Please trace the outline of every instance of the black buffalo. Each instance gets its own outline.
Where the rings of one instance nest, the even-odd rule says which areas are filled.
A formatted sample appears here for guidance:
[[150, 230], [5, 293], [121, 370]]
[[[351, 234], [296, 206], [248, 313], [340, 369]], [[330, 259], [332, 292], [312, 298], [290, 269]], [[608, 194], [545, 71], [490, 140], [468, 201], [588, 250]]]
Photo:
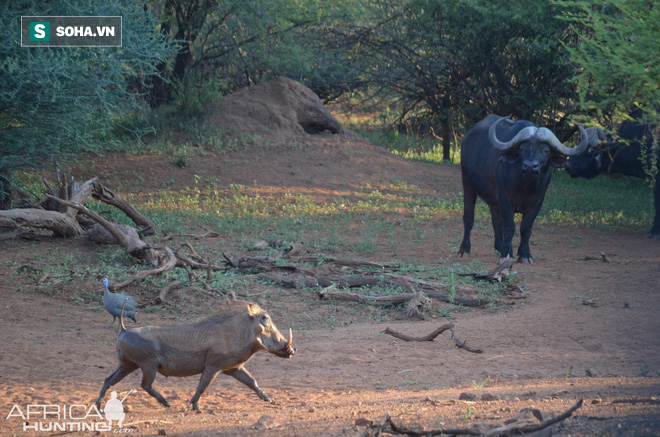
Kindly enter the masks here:
[[585, 131], [580, 125], [581, 138], [578, 148], [569, 148], [563, 145], [550, 130], [538, 127], [528, 121], [521, 120], [514, 123], [507, 118], [491, 114], [474, 126], [464, 137], [461, 148], [461, 165], [464, 194], [464, 237], [459, 250], [460, 255], [469, 254], [471, 248], [470, 233], [474, 223], [474, 213], [477, 196], [483, 199], [490, 208], [495, 236], [495, 248], [503, 258], [513, 257], [512, 239], [515, 231], [514, 213], [523, 213], [520, 228], [521, 240], [518, 252], [518, 261], [529, 263], [533, 261], [529, 246], [532, 225], [542, 205], [552, 174], [551, 167], [563, 167], [566, 162], [566, 157], [580, 154], [588, 147], [588, 139]]
[[[570, 158], [565, 169], [571, 177], [580, 177], [591, 179], [601, 173], [626, 175], [638, 178], [646, 178], [646, 172], [643, 164], [642, 149], [647, 160], [651, 155], [653, 140], [653, 133], [654, 125], [647, 123], [638, 123], [631, 121], [627, 121], [620, 125], [617, 131], [618, 141], [615, 141], [598, 128], [588, 128], [587, 131], [590, 138], [588, 150], [583, 154]], [[660, 183], [660, 173], [656, 173], [653, 191], [655, 206], [655, 216], [651, 230], [648, 234], [649, 238], [660, 239], [660, 191], [657, 187]], [[660, 162], [660, 151], [655, 150], [656, 156]]]

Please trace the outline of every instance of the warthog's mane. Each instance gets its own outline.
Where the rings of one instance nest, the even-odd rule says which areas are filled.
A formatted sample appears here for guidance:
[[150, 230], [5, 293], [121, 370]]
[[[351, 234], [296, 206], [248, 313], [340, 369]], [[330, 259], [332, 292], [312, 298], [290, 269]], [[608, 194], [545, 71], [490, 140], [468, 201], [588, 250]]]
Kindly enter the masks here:
[[[236, 316], [249, 313], [247, 308], [248, 302], [242, 301], [237, 301], [222, 307], [214, 314], [198, 322], [198, 324], [216, 323], [220, 323], [224, 321], [228, 320]], [[264, 312], [257, 304], [253, 304], [260, 314]]]

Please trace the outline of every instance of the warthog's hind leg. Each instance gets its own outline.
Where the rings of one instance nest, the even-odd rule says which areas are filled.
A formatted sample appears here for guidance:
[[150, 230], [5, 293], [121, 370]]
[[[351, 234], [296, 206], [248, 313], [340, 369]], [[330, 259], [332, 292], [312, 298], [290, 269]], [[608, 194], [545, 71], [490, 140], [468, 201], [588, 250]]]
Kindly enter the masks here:
[[219, 370], [214, 368], [206, 367], [202, 373], [198, 386], [197, 390], [195, 394], [191, 400], [193, 410], [199, 410], [197, 403], [199, 399], [206, 389], [212, 382], [215, 378]]
[[157, 367], [153, 368], [144, 366], [146, 367], [141, 367], [143, 375], [141, 386], [144, 390], [159, 401], [163, 405], [166, 407], [170, 407], [170, 406], [166, 399], [152, 387], [152, 385], [155, 379], [157, 371]]
[[120, 381], [125, 377], [137, 369], [138, 367], [135, 363], [128, 361], [120, 361], [120, 362], [114, 372], [108, 377], [105, 380], [99, 396], [96, 400], [95, 403], [98, 409], [100, 406], [100, 402], [104, 397], [107, 389], [116, 384]]

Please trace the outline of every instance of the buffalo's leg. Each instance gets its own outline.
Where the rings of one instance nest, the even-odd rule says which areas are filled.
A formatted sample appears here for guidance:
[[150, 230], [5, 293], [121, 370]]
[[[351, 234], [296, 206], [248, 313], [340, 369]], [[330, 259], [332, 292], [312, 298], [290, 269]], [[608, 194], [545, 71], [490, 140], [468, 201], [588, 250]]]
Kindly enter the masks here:
[[461, 256], [463, 256], [470, 253], [471, 247], [470, 235], [474, 224], [474, 216], [477, 197], [476, 191], [470, 186], [469, 182], [463, 180], [464, 196], [464, 212], [463, 216], [464, 232], [464, 236], [458, 252]]
[[531, 210], [526, 213], [523, 213], [520, 228], [521, 239], [518, 251], [518, 262], [525, 263], [533, 263], [533, 258], [530, 251], [529, 242], [532, 232], [532, 226], [543, 202], [543, 196], [538, 203]]
[[272, 402], [271, 398], [263, 392], [257, 384], [256, 380], [252, 376], [248, 371], [241, 367], [240, 368], [222, 371], [227, 375], [233, 377], [247, 386], [256, 392], [259, 397], [268, 402]]
[[192, 397], [191, 401], [193, 410], [199, 410], [197, 402], [208, 386], [212, 383], [216, 376], [219, 370], [211, 367], [206, 367], [202, 373], [195, 395]]
[[118, 365], [114, 372], [108, 377], [105, 380], [98, 398], [96, 399], [95, 403], [97, 407], [100, 407], [100, 402], [104, 397], [107, 390], [112, 386], [116, 384], [128, 375], [137, 369], [138, 367], [135, 363], [128, 361], [121, 361]]
[[500, 212], [498, 207], [492, 206], [490, 208], [491, 215], [491, 219], [494, 232], [494, 244], [495, 250], [499, 253], [501, 253], [504, 247], [504, 238], [502, 230], [502, 225]]
[[157, 365], [153, 366], [145, 366], [141, 367], [143, 375], [141, 386], [144, 390], [166, 407], [170, 406], [166, 399], [158, 392], [154, 389], [153, 389], [152, 385], [155, 380], [156, 375], [157, 371]]
[[512, 208], [511, 203], [506, 194], [501, 193], [498, 199], [500, 207], [500, 221], [502, 240], [500, 254], [501, 258], [513, 257], [513, 249], [512, 242], [515, 231], [514, 212]]

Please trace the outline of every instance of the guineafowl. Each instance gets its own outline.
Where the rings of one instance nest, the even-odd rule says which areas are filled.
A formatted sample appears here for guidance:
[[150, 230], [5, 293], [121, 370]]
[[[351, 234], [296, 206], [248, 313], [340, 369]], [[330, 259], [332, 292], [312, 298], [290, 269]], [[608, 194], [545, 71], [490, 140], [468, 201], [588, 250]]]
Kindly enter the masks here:
[[110, 292], [108, 286], [108, 279], [104, 277], [103, 282], [105, 288], [104, 293], [103, 302], [106, 309], [113, 317], [112, 323], [108, 326], [109, 330], [114, 324], [115, 319], [120, 316], [122, 310], [122, 306], [126, 300], [126, 303], [124, 309], [124, 316], [129, 318], [136, 322], [136, 311], [135, 311], [137, 303], [134, 298], [124, 294]]

